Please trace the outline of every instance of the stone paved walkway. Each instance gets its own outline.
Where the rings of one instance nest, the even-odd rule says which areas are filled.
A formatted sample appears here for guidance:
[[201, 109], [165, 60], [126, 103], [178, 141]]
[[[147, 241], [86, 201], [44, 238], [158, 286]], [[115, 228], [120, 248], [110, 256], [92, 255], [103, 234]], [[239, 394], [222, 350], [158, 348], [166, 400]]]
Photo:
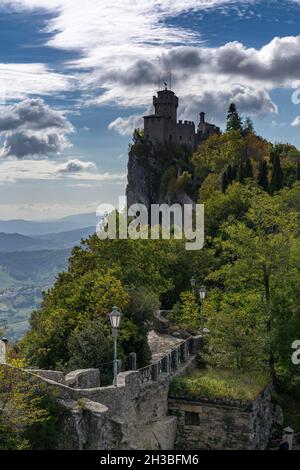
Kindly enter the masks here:
[[152, 353], [152, 357], [153, 361], [157, 361], [171, 350], [184, 341], [183, 339], [179, 339], [172, 336], [159, 334], [153, 330], [149, 332], [148, 337], [149, 346]]

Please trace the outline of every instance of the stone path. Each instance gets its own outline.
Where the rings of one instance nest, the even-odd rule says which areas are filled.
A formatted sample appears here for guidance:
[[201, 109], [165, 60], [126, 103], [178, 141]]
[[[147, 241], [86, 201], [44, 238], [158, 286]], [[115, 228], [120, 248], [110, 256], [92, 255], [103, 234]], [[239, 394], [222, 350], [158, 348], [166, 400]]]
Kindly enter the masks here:
[[165, 355], [179, 344], [185, 340], [176, 338], [172, 336], [167, 335], [159, 334], [153, 330], [148, 333], [148, 340], [150, 348], [152, 355], [152, 360], [155, 362]]

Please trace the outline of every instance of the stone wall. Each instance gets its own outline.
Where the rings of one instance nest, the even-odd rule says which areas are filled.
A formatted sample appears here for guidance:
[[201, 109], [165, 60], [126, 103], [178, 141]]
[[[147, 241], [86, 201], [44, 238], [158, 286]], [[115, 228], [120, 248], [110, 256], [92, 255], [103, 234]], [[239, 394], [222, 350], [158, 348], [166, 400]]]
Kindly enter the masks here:
[[[195, 337], [185, 342], [180, 342], [172, 351], [148, 367], [137, 371], [122, 372], [118, 376], [118, 387], [111, 386], [99, 387], [99, 373], [98, 369], [78, 370], [64, 376], [61, 372], [40, 370], [23, 370], [29, 377], [39, 379], [50, 388], [63, 410], [61, 421], [62, 436], [57, 444], [58, 449], [76, 450], [93, 449], [99, 450], [110, 449], [126, 450], [131, 449], [160, 450], [170, 450], [174, 448], [177, 428], [177, 418], [173, 416], [168, 416], [168, 396], [170, 383], [176, 376], [190, 373], [195, 366], [195, 354], [200, 345], [199, 338]], [[5, 364], [1, 367], [11, 367]]]
[[168, 416], [168, 395], [170, 381], [177, 376], [191, 371], [195, 366], [195, 360], [192, 355], [186, 363], [170, 374], [166, 373], [161, 373], [156, 381], [150, 380], [141, 384], [139, 371], [120, 373], [118, 377], [118, 387], [113, 386], [81, 389], [75, 388], [44, 378], [43, 379], [49, 386], [55, 389], [55, 394], [60, 403], [66, 410], [62, 424], [64, 437], [59, 444], [59, 449], [120, 449], [124, 450], [131, 449], [159, 449], [170, 450], [174, 448], [177, 426], [177, 417]]
[[244, 402], [228, 400], [203, 400], [192, 401], [175, 398], [169, 398], [169, 410], [172, 415], [177, 416], [178, 421], [175, 448], [180, 449], [198, 450], [219, 449], [231, 450], [266, 449], [269, 439], [273, 422], [272, 413], [273, 409], [271, 401], [271, 392], [272, 388], [270, 384], [253, 402]]

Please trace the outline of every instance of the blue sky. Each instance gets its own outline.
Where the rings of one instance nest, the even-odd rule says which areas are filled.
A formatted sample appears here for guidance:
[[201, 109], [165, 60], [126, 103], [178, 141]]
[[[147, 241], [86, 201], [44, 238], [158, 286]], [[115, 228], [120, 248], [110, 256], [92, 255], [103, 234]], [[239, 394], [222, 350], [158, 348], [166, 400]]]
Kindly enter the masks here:
[[151, 109], [152, 95], [172, 70], [173, 88], [180, 99], [179, 117], [196, 120], [199, 111], [204, 110], [211, 121], [223, 126], [229, 101], [235, 101], [242, 115], [251, 115], [260, 134], [273, 141], [289, 141], [300, 147], [300, 104], [292, 103], [292, 95], [300, 86], [300, 1], [249, 0], [232, 2], [227, 0], [137, 0], [124, 0], [113, 4], [107, 0], [0, 0], [0, 219], [16, 218], [37, 219], [58, 217], [74, 213], [95, 211], [99, 203], [116, 203], [118, 196], [124, 193], [126, 182], [127, 150], [133, 128], [141, 123], [140, 116]]

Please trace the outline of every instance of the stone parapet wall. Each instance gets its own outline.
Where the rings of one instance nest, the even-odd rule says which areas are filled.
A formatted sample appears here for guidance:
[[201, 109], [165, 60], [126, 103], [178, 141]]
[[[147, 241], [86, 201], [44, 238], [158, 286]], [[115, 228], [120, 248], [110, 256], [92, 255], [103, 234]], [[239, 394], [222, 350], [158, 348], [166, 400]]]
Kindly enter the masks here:
[[271, 394], [272, 386], [268, 385], [258, 397], [252, 402], [245, 402], [229, 400], [212, 400], [205, 399], [194, 401], [178, 398], [169, 398], [169, 411], [172, 415], [177, 416], [177, 435], [175, 444], [175, 448], [180, 449], [198, 450], [219, 449], [231, 450], [266, 449], [270, 436], [273, 421], [272, 414], [273, 409], [271, 401]]
[[[62, 435], [57, 445], [59, 449], [75, 450], [92, 449], [102, 450], [107, 449], [144, 449], [148, 450], [157, 449], [170, 450], [174, 448], [177, 428], [177, 418], [168, 416], [168, 397], [170, 381], [175, 377], [189, 373], [195, 368], [195, 356], [187, 353], [187, 344], [192, 352], [198, 343], [197, 339], [190, 338], [187, 342], [183, 341], [165, 356], [143, 370], [122, 372], [118, 376], [118, 387], [111, 386], [99, 387], [99, 371], [95, 369], [78, 370], [64, 376], [61, 372], [32, 369], [22, 370], [25, 375], [40, 380], [52, 390], [53, 394], [64, 410], [61, 422]], [[6, 364], [0, 367], [11, 367]]]

